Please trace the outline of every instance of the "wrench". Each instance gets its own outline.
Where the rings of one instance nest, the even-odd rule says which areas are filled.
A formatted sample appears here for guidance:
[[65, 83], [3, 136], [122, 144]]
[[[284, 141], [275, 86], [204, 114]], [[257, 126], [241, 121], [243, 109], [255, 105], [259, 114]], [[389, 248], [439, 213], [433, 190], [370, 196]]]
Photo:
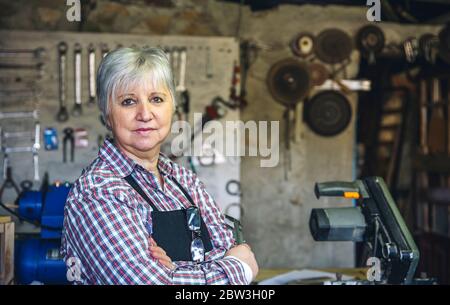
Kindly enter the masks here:
[[179, 82], [177, 73], [179, 68], [179, 52], [178, 48], [174, 47], [176, 48], [172, 48], [171, 53], [171, 60], [172, 74], [173, 72], [175, 86], [179, 86], [178, 85]]
[[170, 65], [171, 61], [171, 52], [170, 48], [166, 46], [167, 47], [163, 47], [165, 48], [163, 49], [167, 56], [169, 63]]
[[35, 111], [19, 112], [0, 112], [0, 119], [14, 119], [27, 118], [31, 118], [38, 119], [38, 110], [33, 110]]
[[15, 98], [35, 98], [37, 94], [35, 89], [23, 89], [21, 90], [0, 90], [0, 98], [5, 99], [12, 97]]
[[21, 56], [26, 55], [24, 56], [30, 55], [36, 58], [41, 58], [45, 56], [46, 54], [46, 49], [42, 47], [38, 47], [40, 48], [32, 49], [0, 49], [0, 57], [10, 57]]
[[92, 106], [95, 105], [96, 101], [96, 93], [95, 72], [95, 49], [93, 44], [90, 44], [88, 48], [88, 68], [89, 76], [88, 74], [89, 86], [89, 97], [88, 106]]
[[74, 106], [72, 110], [72, 114], [75, 116], [80, 116], [82, 113], [81, 91], [81, 60], [82, 48], [80, 44], [76, 43], [74, 47], [74, 76], [75, 82], [74, 86], [75, 92], [75, 102]]
[[35, 142], [33, 146], [33, 154], [34, 174], [34, 179], [35, 181], [39, 181], [39, 170], [38, 155], [38, 151], [40, 148], [40, 125], [38, 122], [35, 126]]
[[60, 107], [59, 111], [57, 115], [57, 119], [60, 123], [68, 120], [68, 112], [66, 106], [66, 63], [67, 49], [67, 45], [65, 42], [61, 42], [58, 44], [59, 58], [59, 93]]
[[190, 96], [188, 91], [185, 85], [186, 74], [187, 56], [187, 52], [186, 48], [182, 48], [181, 51], [180, 58], [181, 56], [180, 75], [179, 85], [177, 89], [177, 90], [181, 92], [180, 95], [180, 103], [182, 108], [185, 115], [189, 115], [188, 114], [190, 110]]
[[103, 58], [108, 54], [109, 50], [108, 46], [106, 45], [108, 44], [102, 43], [101, 48], [102, 58]]
[[44, 64], [43, 62], [39, 62], [35, 64], [25, 64], [7, 63], [0, 63], [0, 69], [15, 69], [34, 70], [38, 70], [39, 72], [43, 70]]
[[185, 83], [186, 64], [187, 56], [186, 52], [186, 48], [180, 48], [180, 56], [179, 75], [178, 83], [176, 89], [176, 90], [181, 92], [186, 90]]

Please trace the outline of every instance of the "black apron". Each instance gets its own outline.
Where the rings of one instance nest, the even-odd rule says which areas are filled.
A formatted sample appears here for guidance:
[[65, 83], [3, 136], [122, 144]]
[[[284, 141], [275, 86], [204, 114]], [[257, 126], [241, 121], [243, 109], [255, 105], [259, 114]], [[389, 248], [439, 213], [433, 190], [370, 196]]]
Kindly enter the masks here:
[[[124, 178], [150, 205], [154, 211], [151, 212], [152, 222], [152, 231], [151, 233], [158, 246], [162, 248], [171, 259], [173, 261], [192, 261], [191, 251], [192, 231], [188, 229], [187, 220], [186, 209], [167, 211], [159, 211], [148, 196], [144, 192], [131, 175]], [[213, 249], [210, 236], [202, 217], [201, 218], [201, 236], [205, 249], [205, 254]], [[176, 179], [170, 177], [173, 182], [177, 185], [190, 202], [192, 206], [196, 206], [191, 197]]]

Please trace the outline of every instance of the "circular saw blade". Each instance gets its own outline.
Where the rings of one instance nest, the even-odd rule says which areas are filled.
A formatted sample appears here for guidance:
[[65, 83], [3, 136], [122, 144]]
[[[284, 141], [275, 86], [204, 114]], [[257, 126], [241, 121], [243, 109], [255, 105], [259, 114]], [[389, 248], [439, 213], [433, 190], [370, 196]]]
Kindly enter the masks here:
[[312, 97], [309, 101], [305, 102], [304, 111], [304, 119], [312, 131], [313, 131], [319, 135], [329, 137], [337, 135], [347, 128], [351, 120], [352, 112], [351, 105], [345, 96], [336, 91], [327, 90], [319, 93]]
[[308, 94], [310, 87], [310, 74], [307, 65], [292, 58], [288, 58], [279, 61], [272, 66], [267, 76], [267, 84], [271, 94], [276, 101], [288, 107], [296, 105], [299, 102]]
[[333, 28], [322, 31], [317, 37], [316, 36], [314, 51], [318, 59], [326, 63], [331, 64], [336, 64], [350, 58], [351, 53], [353, 48], [352, 40], [348, 34], [341, 30]]

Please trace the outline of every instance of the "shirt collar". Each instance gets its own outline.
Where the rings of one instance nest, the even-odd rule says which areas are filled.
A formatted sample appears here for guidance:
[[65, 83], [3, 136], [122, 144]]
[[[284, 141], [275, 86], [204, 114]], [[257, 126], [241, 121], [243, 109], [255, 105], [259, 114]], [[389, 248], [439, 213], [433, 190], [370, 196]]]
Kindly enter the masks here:
[[[106, 138], [98, 154], [101, 159], [110, 165], [111, 169], [115, 174], [121, 178], [123, 178], [131, 174], [137, 166], [143, 168], [133, 160], [120, 151], [120, 149], [114, 144], [113, 139]], [[173, 175], [173, 168], [172, 161], [164, 154], [160, 152], [158, 160], [158, 168], [162, 174], [167, 175]]]

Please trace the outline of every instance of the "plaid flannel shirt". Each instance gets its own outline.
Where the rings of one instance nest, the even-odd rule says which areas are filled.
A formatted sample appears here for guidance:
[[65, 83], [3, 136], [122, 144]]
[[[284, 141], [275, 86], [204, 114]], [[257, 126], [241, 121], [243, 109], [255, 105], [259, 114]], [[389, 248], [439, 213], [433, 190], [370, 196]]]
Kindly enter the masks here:
[[[61, 250], [65, 262], [72, 257], [79, 259], [81, 276], [74, 282], [78, 284], [204, 284], [246, 284], [244, 269], [241, 263], [233, 258], [224, 258], [224, 253], [235, 244], [232, 233], [226, 226], [224, 218], [215, 202], [195, 174], [160, 154], [158, 162], [158, 167], [164, 181], [163, 188], [154, 175], [125, 155], [110, 140], [105, 140], [97, 158], [82, 173], [71, 189], [65, 205], [64, 222]], [[151, 257], [149, 250], [149, 235], [145, 227], [152, 223], [150, 206], [123, 178], [131, 174], [136, 181], [161, 211], [166, 211], [186, 208], [191, 204], [181, 191], [168, 176], [173, 176], [189, 193], [200, 210], [211, 237], [213, 249], [205, 254], [205, 262], [198, 264], [191, 262], [175, 261], [176, 268], [172, 271]]]

